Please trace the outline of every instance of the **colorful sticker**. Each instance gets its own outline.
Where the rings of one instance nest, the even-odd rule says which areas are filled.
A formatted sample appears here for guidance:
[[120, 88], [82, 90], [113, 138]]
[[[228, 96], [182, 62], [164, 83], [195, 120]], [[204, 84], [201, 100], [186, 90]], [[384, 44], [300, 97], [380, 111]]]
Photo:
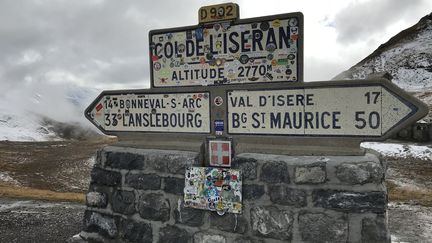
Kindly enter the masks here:
[[242, 209], [242, 182], [240, 172], [239, 170], [222, 168], [200, 167], [190, 167], [186, 169], [185, 176], [185, 181], [184, 196], [185, 206], [188, 207], [213, 211], [235, 213], [241, 213]]
[[217, 96], [216, 98], [215, 96], [214, 103], [216, 106], [221, 106], [223, 103], [223, 98], [221, 96]]
[[215, 120], [214, 123], [215, 134], [218, 135], [222, 135], [224, 130], [224, 121], [222, 120]]

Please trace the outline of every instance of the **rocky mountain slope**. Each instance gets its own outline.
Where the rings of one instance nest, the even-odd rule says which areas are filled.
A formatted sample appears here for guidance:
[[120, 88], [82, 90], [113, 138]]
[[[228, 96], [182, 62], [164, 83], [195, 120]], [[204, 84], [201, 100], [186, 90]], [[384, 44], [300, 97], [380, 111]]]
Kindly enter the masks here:
[[353, 79], [365, 79], [369, 74], [384, 71], [390, 73], [393, 77], [392, 81], [402, 88], [408, 91], [417, 91], [432, 90], [432, 13], [421, 18], [419, 22], [411, 27], [402, 31], [380, 46], [371, 54], [349, 69], [336, 76], [334, 80]]

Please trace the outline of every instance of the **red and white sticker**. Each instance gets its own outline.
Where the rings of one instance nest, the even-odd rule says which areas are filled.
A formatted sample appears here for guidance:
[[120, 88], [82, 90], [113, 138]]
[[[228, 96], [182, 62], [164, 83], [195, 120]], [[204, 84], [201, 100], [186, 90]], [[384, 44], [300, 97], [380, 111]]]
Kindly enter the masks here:
[[96, 107], [96, 112], [99, 112], [103, 107], [103, 106], [100, 102]]
[[231, 141], [230, 141], [211, 140], [213, 141], [209, 141], [209, 152], [210, 166], [231, 167]]

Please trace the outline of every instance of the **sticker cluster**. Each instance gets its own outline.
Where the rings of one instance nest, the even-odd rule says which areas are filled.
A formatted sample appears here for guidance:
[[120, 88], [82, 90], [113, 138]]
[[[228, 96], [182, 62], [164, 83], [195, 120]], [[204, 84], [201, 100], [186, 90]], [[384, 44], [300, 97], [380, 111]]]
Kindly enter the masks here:
[[221, 168], [199, 167], [191, 167], [186, 169], [185, 176], [185, 181], [184, 196], [185, 206], [195, 208], [221, 212], [237, 213], [241, 213], [242, 209], [242, 182], [239, 170]]

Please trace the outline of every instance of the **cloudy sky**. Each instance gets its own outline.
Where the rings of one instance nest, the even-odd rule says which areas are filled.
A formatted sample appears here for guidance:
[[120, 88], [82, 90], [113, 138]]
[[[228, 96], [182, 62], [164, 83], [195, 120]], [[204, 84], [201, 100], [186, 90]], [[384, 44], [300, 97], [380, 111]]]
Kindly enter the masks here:
[[[3, 91], [11, 91], [28, 87], [51, 87], [69, 85], [102, 89], [137, 88], [149, 88], [148, 31], [154, 29], [177, 27], [197, 24], [197, 11], [201, 6], [221, 3], [222, 1], [197, 0], [179, 1], [160, 0], [156, 1], [76, 0], [0, 0], [0, 87]], [[240, 18], [246, 18], [299, 11], [303, 12], [305, 19], [305, 81], [329, 79], [358, 62], [399, 31], [412, 25], [432, 10], [432, 0], [335, 0], [329, 1], [315, 0], [277, 1], [269, 0], [257, 1], [234, 1], [240, 5]]]

